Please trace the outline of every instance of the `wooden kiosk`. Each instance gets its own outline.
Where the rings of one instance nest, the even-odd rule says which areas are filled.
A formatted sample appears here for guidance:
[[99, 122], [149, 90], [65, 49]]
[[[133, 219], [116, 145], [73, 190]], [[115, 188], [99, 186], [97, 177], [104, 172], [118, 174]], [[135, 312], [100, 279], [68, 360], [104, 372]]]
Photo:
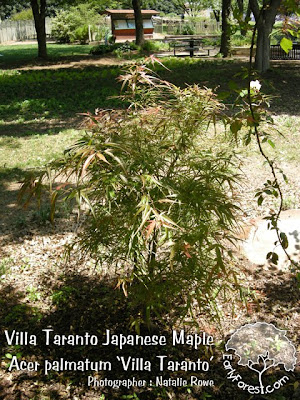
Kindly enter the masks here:
[[[111, 17], [111, 23], [112, 35], [118, 40], [134, 40], [136, 35], [135, 25], [134, 10], [116, 10], [108, 9], [104, 12]], [[154, 27], [152, 20], [152, 16], [160, 14], [158, 11], [152, 10], [142, 10], [143, 24], [144, 32], [144, 36], [147, 40], [153, 38]]]

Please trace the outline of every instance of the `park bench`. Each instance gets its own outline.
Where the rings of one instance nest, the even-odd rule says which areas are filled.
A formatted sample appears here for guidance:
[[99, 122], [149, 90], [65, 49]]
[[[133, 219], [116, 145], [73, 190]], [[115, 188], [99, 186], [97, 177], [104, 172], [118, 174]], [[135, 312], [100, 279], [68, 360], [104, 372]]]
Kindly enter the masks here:
[[[190, 36], [185, 35], [177, 36], [173, 35], [167, 37], [165, 39], [169, 45], [169, 51], [173, 50], [174, 56], [185, 56], [184, 52], [189, 52], [190, 57], [199, 56], [210, 56], [211, 49], [214, 50], [214, 47], [207, 46], [203, 46], [203, 40], [209, 37], [207, 36], [200, 36], [196, 35]], [[205, 51], [205, 53], [195, 54], [201, 50]], [[214, 38], [217, 36], [213, 36]]]

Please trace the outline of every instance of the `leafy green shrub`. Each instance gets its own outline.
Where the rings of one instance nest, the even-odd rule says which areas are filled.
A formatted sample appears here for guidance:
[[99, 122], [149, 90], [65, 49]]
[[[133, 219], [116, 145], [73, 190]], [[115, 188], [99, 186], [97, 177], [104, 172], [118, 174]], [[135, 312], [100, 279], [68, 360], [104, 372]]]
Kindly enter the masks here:
[[87, 42], [88, 38], [88, 24], [95, 30], [95, 25], [100, 25], [101, 21], [101, 18], [97, 12], [87, 4], [80, 4], [77, 6], [73, 6], [68, 9], [59, 11], [57, 15], [52, 21], [52, 36], [58, 41], [62, 43], [68, 43], [76, 41], [80, 41], [82, 44]]
[[125, 42], [127, 43], [117, 45], [115, 44], [116, 49], [112, 52], [115, 54], [119, 57], [121, 57], [126, 54], [129, 53], [131, 53], [132, 50], [134, 50], [138, 49], [138, 47], [135, 43]]
[[29, 9], [25, 9], [17, 13], [16, 13], [11, 16], [11, 20], [16, 21], [29, 20], [33, 20], [33, 13], [31, 8], [27, 8]]
[[89, 34], [88, 25], [85, 24], [85, 25], [79, 27], [74, 31], [73, 36], [73, 37], [75, 41], [79, 41], [81, 44], [85, 44], [88, 40], [89, 38]]
[[[209, 125], [214, 123], [223, 108], [213, 92], [195, 85], [181, 89], [150, 74], [147, 65], [131, 65], [123, 78], [123, 87], [128, 86], [128, 94], [121, 97], [132, 104], [127, 110], [103, 112], [91, 117], [92, 130], [78, 142], [66, 151], [64, 158], [53, 163], [48, 167], [61, 182], [62, 176], [74, 176], [73, 184], [60, 185], [59, 189], [52, 191], [51, 199], [52, 216], [58, 198], [69, 200], [77, 198], [79, 208], [83, 205], [91, 211], [85, 215], [83, 228], [75, 244], [80, 250], [91, 255], [100, 265], [116, 269], [119, 277], [117, 287], [121, 287], [136, 311], [133, 323], [137, 328], [141, 319], [149, 321], [152, 316], [162, 316], [165, 312], [177, 319], [201, 310], [213, 314], [217, 306], [216, 298], [224, 294], [234, 274], [226, 260], [230, 254], [225, 245], [232, 239], [238, 207], [234, 204], [234, 188], [237, 177], [234, 169], [235, 159], [231, 147], [223, 143], [221, 132], [216, 136], [207, 130]], [[45, 187], [46, 174], [34, 181], [36, 194], [40, 194]], [[23, 187], [32, 190], [30, 179]]]
[[240, 29], [241, 28], [234, 27], [233, 30], [236, 29], [236, 31], [231, 37], [231, 46], [249, 46], [250, 48], [252, 37], [252, 30], [247, 30], [246, 34], [241, 34]]
[[51, 34], [58, 42], [63, 43], [67, 43], [71, 42], [72, 33], [76, 30], [76, 24], [74, 23], [73, 22], [69, 12], [65, 10], [61, 10], [53, 20], [52, 23], [52, 30]]
[[107, 44], [109, 45], [102, 44], [95, 46], [91, 49], [90, 53], [94, 55], [101, 55], [110, 53], [117, 52], [117, 54], [121, 52], [125, 52], [123, 53], [129, 52], [133, 50], [137, 50], [139, 48], [138, 47], [135, 43], [131, 42], [124, 42], [126, 43], [121, 43]]
[[142, 46], [142, 50], [149, 53], [165, 49], [168, 49], [168, 45], [169, 44], [158, 41], [150, 40], [146, 40]]
[[140, 54], [151, 53], [163, 49], [168, 49], [168, 45], [166, 43], [154, 41], [149, 40], [144, 43], [142, 47], [137, 46], [134, 42], [117, 43], [106, 45], [102, 44], [95, 46], [91, 49], [90, 53], [94, 55], [101, 55], [111, 53], [113, 53], [119, 57], [121, 57], [133, 51], [138, 50]]
[[111, 53], [113, 52], [115, 48], [114, 45], [102, 44], [100, 45], [95, 46], [90, 50], [90, 54], [97, 55], [101, 55]]
[[192, 35], [196, 34], [196, 30], [194, 24], [190, 23], [186, 23], [182, 26], [181, 31], [182, 32], [177, 32], [183, 35]]
[[221, 42], [221, 38], [205, 38], [202, 40], [202, 44], [205, 46], [212, 46], [216, 47], [220, 46]]

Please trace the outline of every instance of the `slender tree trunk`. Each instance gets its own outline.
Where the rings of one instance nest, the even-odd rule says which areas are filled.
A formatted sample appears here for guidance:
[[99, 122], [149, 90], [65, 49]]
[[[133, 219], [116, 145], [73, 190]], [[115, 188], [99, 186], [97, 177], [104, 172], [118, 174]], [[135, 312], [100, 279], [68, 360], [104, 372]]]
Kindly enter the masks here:
[[237, 4], [238, 6], [239, 12], [241, 15], [242, 16], [243, 16], [244, 8], [244, 0], [237, 0]]
[[[247, 15], [246, 15], [244, 20], [244, 0], [237, 0], [237, 2], [239, 13], [239, 17], [241, 21], [240, 22], [240, 27], [241, 35], [244, 36], [246, 35], [247, 31], [247, 29], [241, 24], [246, 21]], [[249, 8], [249, 3], [248, 5], [248, 10]]]
[[143, 21], [141, 10], [141, 0], [132, 0], [132, 3], [134, 11], [135, 18], [136, 34], [136, 43], [137, 45], [141, 45], [143, 44], [145, 40], [144, 40]]
[[245, 20], [246, 22], [250, 21], [251, 13], [250, 1], [249, 3], [248, 1], [247, 12], [246, 10]]
[[229, 56], [230, 51], [230, 28], [229, 19], [231, 3], [231, 0], [222, 0], [222, 27], [221, 44], [220, 53], [222, 54], [224, 58]]
[[[248, 2], [247, 8], [246, 12], [245, 17], [243, 20], [245, 23], [246, 24], [250, 21], [251, 13], [250, 3]], [[241, 34], [242, 36], [246, 36], [247, 32], [247, 28], [245, 27], [241, 27]], [[242, 10], [242, 14], [243, 16], [243, 12]]]
[[33, 13], [38, 44], [38, 57], [45, 59], [47, 58], [46, 34], [45, 20], [46, 14], [46, 0], [31, 0], [31, 5]]
[[256, 48], [255, 67], [259, 72], [263, 73], [267, 71], [270, 67], [270, 36], [280, 4], [281, 4], [281, 0], [269, 0], [271, 1], [264, 0], [263, 7], [264, 8], [260, 9], [257, 0], [249, 0], [251, 9], [254, 15], [256, 21], [257, 27], [257, 39]]
[[220, 10], [218, 10], [214, 9], [213, 11], [215, 19], [216, 19], [216, 22], [219, 22], [220, 20]]

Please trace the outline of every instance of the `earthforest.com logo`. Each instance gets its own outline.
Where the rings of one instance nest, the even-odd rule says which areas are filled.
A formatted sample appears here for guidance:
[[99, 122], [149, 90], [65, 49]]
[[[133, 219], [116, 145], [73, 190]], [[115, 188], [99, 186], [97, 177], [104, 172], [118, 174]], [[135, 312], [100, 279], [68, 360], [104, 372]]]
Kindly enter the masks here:
[[234, 333], [225, 345], [226, 351], [233, 350], [235, 355], [239, 357], [238, 365], [247, 366], [250, 370], [255, 371], [258, 375], [259, 386], [246, 384], [240, 374], [234, 368], [231, 363], [234, 357], [232, 354], [223, 354], [223, 365], [227, 372], [227, 378], [236, 383], [239, 388], [246, 391], [251, 394], [269, 394], [280, 388], [289, 380], [289, 376], [284, 376], [271, 385], [264, 385], [263, 378], [263, 374], [268, 370], [282, 364], [286, 371], [294, 371], [297, 360], [296, 357], [296, 349], [289, 339], [285, 336], [286, 331], [277, 329], [273, 324], [259, 322], [252, 324], [247, 324], [243, 326]]

